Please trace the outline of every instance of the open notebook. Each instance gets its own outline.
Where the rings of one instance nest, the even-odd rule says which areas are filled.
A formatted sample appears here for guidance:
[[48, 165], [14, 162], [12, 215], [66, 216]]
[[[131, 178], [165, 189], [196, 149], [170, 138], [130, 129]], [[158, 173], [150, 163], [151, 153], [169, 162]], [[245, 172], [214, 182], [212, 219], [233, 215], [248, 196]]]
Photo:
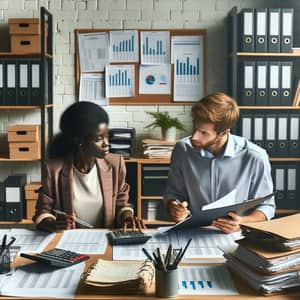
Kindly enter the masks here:
[[87, 292], [93, 293], [118, 294], [141, 294], [145, 293], [147, 288], [151, 285], [154, 275], [154, 268], [152, 263], [148, 262], [132, 262], [110, 261], [99, 259], [96, 264], [89, 269], [84, 279], [84, 283], [87, 288]]

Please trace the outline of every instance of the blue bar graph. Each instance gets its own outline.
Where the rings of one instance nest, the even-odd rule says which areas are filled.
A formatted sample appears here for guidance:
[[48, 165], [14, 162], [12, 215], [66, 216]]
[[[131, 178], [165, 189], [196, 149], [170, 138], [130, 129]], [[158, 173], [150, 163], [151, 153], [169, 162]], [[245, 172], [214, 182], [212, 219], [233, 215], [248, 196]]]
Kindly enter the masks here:
[[199, 58], [196, 59], [196, 63], [197, 64], [193, 65], [190, 63], [190, 59], [188, 56], [185, 61], [179, 61], [179, 59], [176, 59], [176, 75], [199, 75], [200, 73], [200, 62]]
[[129, 86], [131, 85], [131, 81], [130, 78], [128, 78], [127, 70], [121, 71], [122, 70], [118, 70], [115, 74], [110, 74], [109, 77], [109, 86], [116, 86], [114, 87], [121, 86]]
[[118, 43], [112, 45], [112, 48], [114, 53], [119, 52], [133, 52], [135, 50], [134, 47], [134, 42], [135, 42], [134, 38], [135, 38], [133, 34], [129, 39], [119, 41]]
[[166, 54], [166, 50], [163, 47], [163, 42], [162, 40], [158, 40], [157, 39], [155, 48], [151, 48], [149, 45], [149, 37], [146, 37], [145, 40], [145, 44], [144, 42], [142, 46], [143, 50], [143, 54], [146, 55], [164, 55]]

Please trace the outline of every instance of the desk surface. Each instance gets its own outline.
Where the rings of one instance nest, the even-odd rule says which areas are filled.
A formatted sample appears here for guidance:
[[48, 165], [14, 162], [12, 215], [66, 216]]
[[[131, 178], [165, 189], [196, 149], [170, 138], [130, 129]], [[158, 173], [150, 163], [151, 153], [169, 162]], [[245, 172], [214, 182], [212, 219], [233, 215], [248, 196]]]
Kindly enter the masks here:
[[[193, 299], [218, 300], [222, 299], [227, 300], [255, 300], [269, 299], [272, 300], [300, 300], [300, 290], [283, 295], [275, 295], [270, 298], [266, 298], [266, 297], [259, 294], [240, 281], [237, 275], [233, 274], [232, 275], [235, 283], [240, 295], [216, 296], [202, 295], [204, 296], [196, 295], [178, 295], [175, 299]], [[83, 285], [79, 285], [74, 299], [86, 300], [97, 299], [105, 300], [124, 299], [137, 299], [135, 300], [145, 299], [149, 300], [156, 299], [163, 299], [155, 297], [154, 290], [154, 282], [149, 289], [147, 295], [89, 295], [87, 294]], [[92, 264], [96, 262], [98, 258], [112, 259], [112, 247], [109, 245], [106, 250], [106, 253], [103, 255], [90, 255], [90, 259], [86, 263], [86, 269]], [[59, 232], [47, 247], [46, 250], [55, 247], [61, 236]], [[19, 257], [14, 261], [14, 267], [30, 261], [23, 258]], [[30, 298], [12, 297], [8, 297], [2, 296], [0, 299], [28, 299]]]

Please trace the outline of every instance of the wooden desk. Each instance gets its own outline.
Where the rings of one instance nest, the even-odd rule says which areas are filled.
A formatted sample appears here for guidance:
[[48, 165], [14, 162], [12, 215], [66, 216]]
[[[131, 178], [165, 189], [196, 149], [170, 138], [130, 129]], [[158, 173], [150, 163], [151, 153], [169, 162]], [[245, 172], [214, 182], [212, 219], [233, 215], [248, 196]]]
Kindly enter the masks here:
[[[238, 279], [238, 277], [233, 274], [232, 276], [240, 295], [232, 296], [234, 295], [222, 296], [214, 296], [202, 295], [204, 296], [197, 295], [193, 296], [185, 295], [178, 295], [176, 299], [190, 299], [221, 300], [264, 300], [268, 299], [273, 300], [300, 300], [300, 290], [284, 295], [275, 295], [270, 298], [263, 296], [251, 289]], [[120, 300], [133, 299], [138, 300], [145, 299], [150, 300], [159, 299], [163, 299], [155, 297], [154, 290], [154, 282], [146, 295], [88, 295], [86, 291], [84, 286], [80, 284], [76, 293], [75, 299], [86, 300], [96, 299], [107, 300], [113, 300], [117, 299]], [[106, 250], [106, 253], [103, 255], [90, 255], [90, 259], [86, 263], [86, 269], [92, 264], [96, 262], [98, 258], [112, 259], [112, 247], [109, 245]], [[50, 249], [54, 247], [58, 242], [62, 233], [58, 233], [53, 240], [47, 247], [46, 249]], [[19, 257], [14, 261], [14, 266], [16, 267], [21, 264], [28, 263], [31, 261]], [[0, 300], [5, 299], [30, 299], [30, 298], [11, 297], [7, 297], [3, 296]], [[36, 299], [38, 298], [31, 298]]]

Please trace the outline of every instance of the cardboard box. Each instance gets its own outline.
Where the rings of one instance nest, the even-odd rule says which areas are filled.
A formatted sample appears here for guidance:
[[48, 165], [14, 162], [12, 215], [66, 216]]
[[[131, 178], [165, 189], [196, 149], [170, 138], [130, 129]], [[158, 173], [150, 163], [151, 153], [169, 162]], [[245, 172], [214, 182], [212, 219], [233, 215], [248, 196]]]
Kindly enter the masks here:
[[26, 35], [31, 34], [38, 35], [41, 33], [40, 28], [40, 19], [36, 18], [10, 18], [8, 19], [9, 29], [9, 34], [12, 35], [18, 34], [19, 35], [24, 34]]
[[[22, 54], [31, 53], [41, 53], [41, 39], [40, 35], [12, 35], [10, 36], [11, 44], [11, 52], [16, 53]], [[47, 39], [45, 39], [45, 47], [47, 50], [47, 44]]]
[[13, 125], [7, 127], [8, 135], [8, 142], [39, 142], [40, 140], [40, 125]]
[[35, 208], [37, 200], [33, 199], [26, 199], [26, 219], [32, 219], [32, 218], [35, 213]]
[[41, 159], [40, 142], [22, 142], [24, 143], [18, 142], [11, 142], [13, 143], [9, 143], [9, 155], [10, 159]]
[[37, 200], [38, 198], [38, 191], [41, 186], [41, 183], [39, 182], [32, 182], [30, 183], [25, 185], [25, 199], [28, 200], [28, 199]]

